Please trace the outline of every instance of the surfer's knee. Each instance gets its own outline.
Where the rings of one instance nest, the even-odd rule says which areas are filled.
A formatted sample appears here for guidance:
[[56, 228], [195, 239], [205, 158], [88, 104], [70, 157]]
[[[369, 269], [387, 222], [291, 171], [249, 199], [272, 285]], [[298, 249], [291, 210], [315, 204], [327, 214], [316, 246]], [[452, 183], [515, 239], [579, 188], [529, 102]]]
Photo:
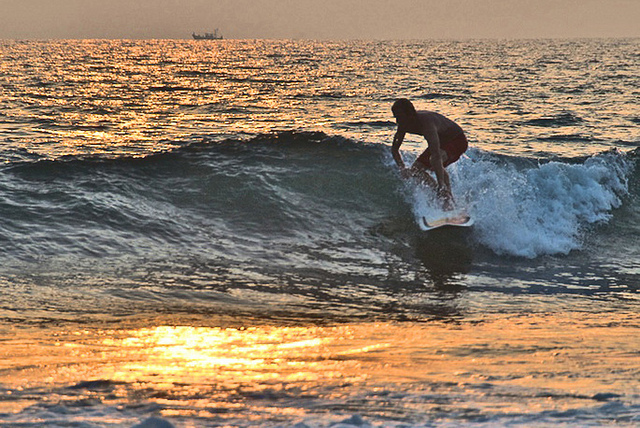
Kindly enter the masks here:
[[435, 188], [437, 184], [434, 178], [430, 175], [429, 170], [425, 168], [415, 169], [412, 168], [411, 172], [413, 177], [417, 179], [421, 182], [425, 184]]
[[[449, 159], [448, 155], [446, 151], [441, 149], [440, 152], [440, 158], [443, 165], [443, 166], [446, 165], [448, 159]], [[431, 154], [430, 159], [431, 164], [433, 165], [437, 163], [437, 159], [436, 159], [434, 154]]]
[[426, 172], [428, 169], [428, 167], [419, 160], [416, 160], [412, 165], [410, 169], [413, 172], [411, 173], [415, 173]]

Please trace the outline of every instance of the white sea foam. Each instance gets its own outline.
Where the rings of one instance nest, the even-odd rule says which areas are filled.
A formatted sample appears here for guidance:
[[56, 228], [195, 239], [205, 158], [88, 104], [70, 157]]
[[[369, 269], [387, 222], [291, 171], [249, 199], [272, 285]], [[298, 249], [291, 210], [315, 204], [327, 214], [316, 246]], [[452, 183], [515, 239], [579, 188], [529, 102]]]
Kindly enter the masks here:
[[[479, 151], [471, 151], [470, 156], [450, 168], [454, 194], [460, 206], [465, 206], [475, 220], [474, 235], [478, 241], [498, 254], [532, 258], [547, 254], [563, 254], [581, 248], [586, 225], [601, 222], [606, 222], [611, 218], [613, 209], [620, 206], [622, 197], [627, 191], [627, 178], [630, 168], [623, 155], [613, 152], [592, 157], [579, 164], [551, 162], [531, 167], [517, 167], [514, 163], [498, 161], [493, 155]], [[423, 215], [432, 216], [437, 212], [431, 193], [418, 188], [414, 192], [414, 212], [417, 218]]]

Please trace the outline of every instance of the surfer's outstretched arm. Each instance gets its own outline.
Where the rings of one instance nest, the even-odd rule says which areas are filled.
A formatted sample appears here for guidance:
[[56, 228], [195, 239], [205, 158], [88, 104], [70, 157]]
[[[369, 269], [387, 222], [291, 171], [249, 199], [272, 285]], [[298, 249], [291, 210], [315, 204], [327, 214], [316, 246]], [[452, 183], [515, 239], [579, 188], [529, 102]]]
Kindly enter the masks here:
[[395, 135], [392, 146], [392, 155], [394, 160], [400, 169], [401, 174], [403, 178], [408, 178], [412, 175], [408, 169], [407, 169], [405, 164], [400, 153], [399, 149], [404, 139], [405, 135], [405, 131], [398, 130]]
[[399, 130], [394, 135], [392, 147], [392, 156], [396, 163], [401, 169], [406, 167], [401, 155], [399, 149], [404, 139], [405, 133]]

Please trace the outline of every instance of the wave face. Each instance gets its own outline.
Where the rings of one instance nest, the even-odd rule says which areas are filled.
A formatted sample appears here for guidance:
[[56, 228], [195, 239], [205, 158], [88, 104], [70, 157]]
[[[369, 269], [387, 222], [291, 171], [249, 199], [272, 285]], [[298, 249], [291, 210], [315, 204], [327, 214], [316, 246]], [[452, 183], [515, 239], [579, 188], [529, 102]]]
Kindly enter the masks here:
[[283, 133], [257, 137], [247, 141], [227, 140], [221, 142], [192, 144], [172, 151], [142, 158], [94, 159], [73, 159], [16, 164], [2, 170], [0, 182], [0, 214], [4, 220], [0, 232], [4, 241], [13, 245], [2, 245], [3, 255], [29, 259], [47, 255], [111, 256], [125, 254], [151, 256], [166, 253], [197, 253], [233, 260], [233, 264], [260, 259], [267, 266], [281, 259], [293, 264], [307, 266], [330, 261], [335, 251], [343, 244], [350, 253], [369, 247], [366, 229], [401, 206], [401, 199], [397, 194], [397, 181], [390, 169], [381, 166], [387, 151], [380, 146], [357, 144], [348, 140], [312, 133]]
[[[385, 229], [418, 232], [409, 211], [416, 219], [436, 206], [428, 190], [398, 179], [386, 147], [315, 133], [284, 132], [261, 135], [250, 139], [195, 143], [174, 150], [141, 158], [95, 159], [73, 159], [16, 163], [0, 172], [0, 214], [4, 220], [0, 229], [3, 255], [23, 259], [54, 255], [109, 256], [125, 254], [148, 256], [166, 253], [199, 253], [243, 263], [250, 261], [274, 268], [288, 266], [323, 269], [346, 274], [352, 266], [385, 265], [388, 245], [394, 246], [394, 238], [378, 232]], [[627, 194], [635, 160], [633, 154], [610, 152], [584, 159], [538, 163], [522, 158], [509, 158], [474, 149], [451, 169], [455, 198], [475, 217], [473, 240], [497, 254], [532, 258], [543, 255], [564, 254], [582, 247], [589, 226], [609, 222]]]

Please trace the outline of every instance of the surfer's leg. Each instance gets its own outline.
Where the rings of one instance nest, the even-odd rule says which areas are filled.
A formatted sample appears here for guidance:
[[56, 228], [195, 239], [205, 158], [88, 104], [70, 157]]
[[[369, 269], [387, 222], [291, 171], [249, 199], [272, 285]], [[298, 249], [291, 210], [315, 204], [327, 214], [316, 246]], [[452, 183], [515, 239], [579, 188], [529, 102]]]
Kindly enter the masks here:
[[433, 189], [436, 192], [438, 187], [436, 181], [430, 174], [427, 168], [423, 163], [418, 160], [416, 160], [410, 169], [412, 176], [416, 178]]
[[[431, 188], [437, 194], [438, 198], [442, 203], [444, 209], [449, 211], [454, 209], [454, 202], [450, 187], [450, 178], [445, 168], [444, 173], [445, 186], [440, 187], [435, 179], [431, 175], [429, 172], [430, 168], [418, 159], [414, 163], [410, 169], [412, 176], [416, 178]], [[443, 161], [447, 161], [447, 153], [443, 151], [441, 153]]]
[[445, 168], [444, 171], [444, 176], [446, 187], [441, 187], [437, 190], [438, 196], [443, 203], [444, 210], [450, 211], [454, 209], [454, 202], [450, 184], [450, 178]]

